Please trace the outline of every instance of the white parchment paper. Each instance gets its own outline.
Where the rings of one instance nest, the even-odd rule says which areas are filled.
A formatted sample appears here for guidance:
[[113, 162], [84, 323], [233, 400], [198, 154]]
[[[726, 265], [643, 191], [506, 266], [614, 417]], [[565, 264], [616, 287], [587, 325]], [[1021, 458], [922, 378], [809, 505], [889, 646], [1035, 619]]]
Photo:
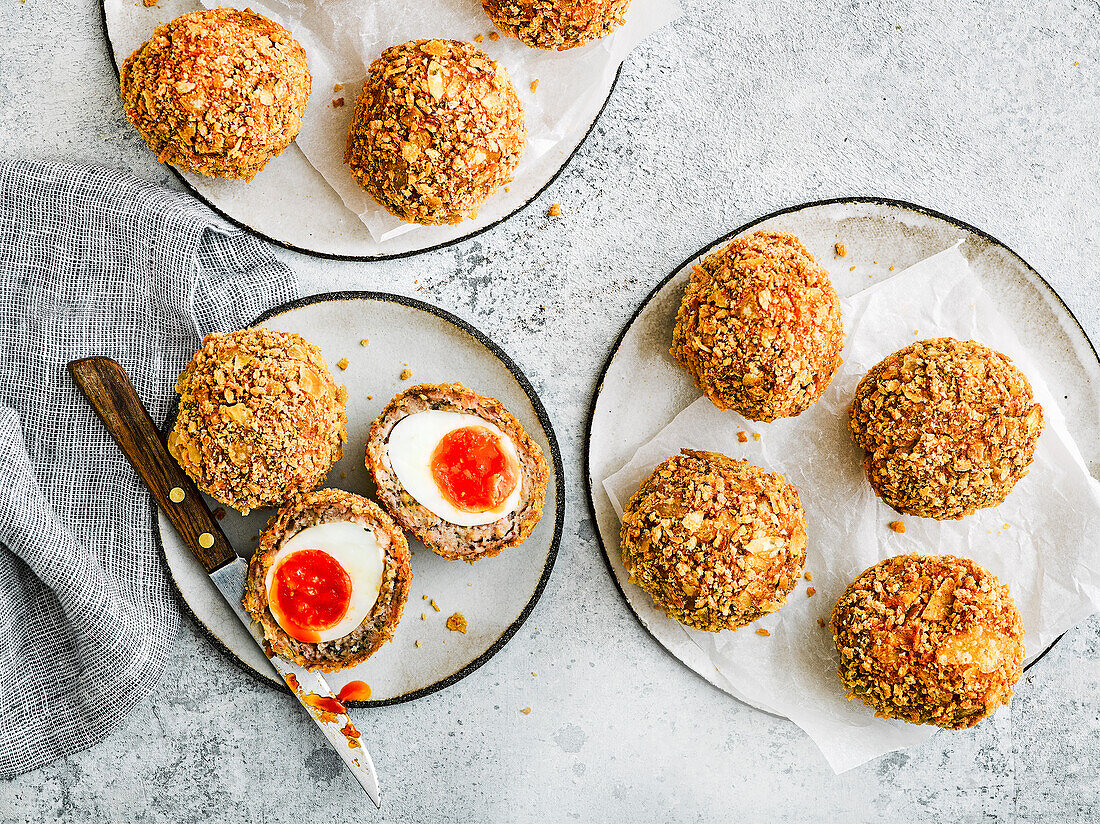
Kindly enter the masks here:
[[[845, 587], [863, 570], [882, 559], [903, 553], [952, 554], [972, 558], [1008, 584], [1023, 618], [1027, 659], [1033, 659], [1061, 634], [1100, 608], [1100, 483], [1091, 477], [1067, 430], [1061, 411], [1009, 323], [1000, 315], [956, 245], [841, 302], [847, 336], [843, 364], [822, 399], [799, 417], [763, 425], [717, 409], [704, 397], [687, 407], [603, 484], [617, 514], [655, 466], [684, 447], [717, 451], [784, 473], [800, 492], [808, 523], [807, 567], [814, 581], [800, 583], [781, 610], [738, 632], [705, 633], [681, 627], [685, 644], [695, 644], [740, 697], [792, 720], [810, 735], [838, 774], [889, 751], [916, 744], [930, 737], [937, 728], [879, 719], [858, 700], [849, 702], [836, 674], [837, 658], [829, 629], [820, 627]], [[980, 511], [960, 521], [943, 522], [900, 515], [877, 499], [863, 476], [860, 451], [847, 435], [847, 406], [861, 377], [885, 356], [915, 340], [946, 335], [979, 341], [1010, 356], [1030, 381], [1046, 418], [1033, 466], [1001, 506]], [[907, 526], [904, 535], [891, 531], [887, 524], [900, 519]], [[747, 443], [739, 442], [740, 431], [750, 434]], [[755, 634], [763, 626], [771, 637]]]
[[[478, 0], [270, 0], [248, 3], [251, 8], [285, 26], [305, 48], [313, 80], [312, 93], [296, 143], [309, 161], [379, 242], [425, 228], [396, 219], [360, 188], [342, 161], [348, 127], [370, 63], [387, 47], [423, 37], [472, 41], [480, 34], [485, 38], [478, 46], [507, 68], [525, 111], [529, 142], [516, 172], [516, 183], [533, 173], [534, 161], [557, 148], [567, 133], [597, 112], [613, 78], [628, 53], [655, 30], [680, 16], [679, 0], [632, 0], [625, 23], [611, 35], [586, 46], [562, 52], [533, 49], [504, 34], [495, 42], [487, 38], [494, 28]], [[225, 5], [217, 0], [200, 0], [208, 8]], [[344, 98], [343, 106], [333, 106], [334, 99]], [[537, 91], [531, 92], [531, 83], [538, 79]]]

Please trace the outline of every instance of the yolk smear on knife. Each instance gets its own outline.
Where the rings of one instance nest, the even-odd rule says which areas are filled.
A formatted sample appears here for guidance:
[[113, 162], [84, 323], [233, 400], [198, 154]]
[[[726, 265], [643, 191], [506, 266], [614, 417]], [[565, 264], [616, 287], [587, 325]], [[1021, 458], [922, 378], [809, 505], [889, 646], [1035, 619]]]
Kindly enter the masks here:
[[351, 600], [352, 582], [347, 572], [334, 557], [319, 549], [304, 549], [287, 555], [275, 570], [271, 590], [270, 606], [280, 625], [295, 639], [309, 643], [318, 643], [320, 639], [318, 632], [336, 625], [346, 613]]
[[443, 497], [459, 510], [467, 512], [483, 512], [493, 510], [505, 502], [517, 485], [519, 473], [515, 461], [505, 450], [498, 435], [485, 427], [476, 425], [453, 429], [441, 438], [431, 455], [431, 469], [433, 478]]
[[372, 692], [371, 688], [366, 682], [356, 680], [348, 683], [338, 691], [338, 697], [340, 701], [364, 701], [370, 699]]
[[339, 714], [347, 714], [346, 708], [338, 699], [313, 693], [306, 693], [301, 697], [302, 703], [320, 710], [324, 713]]

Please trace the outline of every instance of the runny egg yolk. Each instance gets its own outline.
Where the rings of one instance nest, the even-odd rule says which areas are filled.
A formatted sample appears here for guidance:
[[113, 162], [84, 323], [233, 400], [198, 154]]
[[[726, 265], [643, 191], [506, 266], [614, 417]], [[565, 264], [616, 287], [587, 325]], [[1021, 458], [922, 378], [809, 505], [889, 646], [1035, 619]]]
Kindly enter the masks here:
[[333, 556], [322, 550], [309, 548], [296, 551], [286, 556], [275, 569], [269, 598], [272, 611], [278, 621], [291, 636], [305, 642], [316, 643], [320, 640], [318, 632], [335, 626], [347, 614], [352, 592], [352, 581], [347, 571]]
[[515, 461], [504, 448], [500, 436], [483, 426], [472, 425], [451, 430], [442, 437], [432, 452], [430, 466], [433, 479], [444, 499], [462, 512], [483, 512], [493, 510], [505, 502], [517, 485], [519, 474]]

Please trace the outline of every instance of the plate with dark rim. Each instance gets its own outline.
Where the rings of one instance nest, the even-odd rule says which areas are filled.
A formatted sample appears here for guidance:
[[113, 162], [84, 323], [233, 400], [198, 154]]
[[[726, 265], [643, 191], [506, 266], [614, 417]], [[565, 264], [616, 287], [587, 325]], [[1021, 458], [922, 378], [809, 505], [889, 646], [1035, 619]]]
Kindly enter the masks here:
[[[348, 438], [341, 461], [332, 468], [323, 485], [373, 497], [373, 486], [363, 462], [369, 425], [395, 394], [417, 383], [459, 382], [479, 393], [499, 399], [544, 450], [550, 473], [542, 519], [525, 543], [471, 564], [441, 558], [411, 538], [413, 579], [409, 599], [394, 638], [363, 664], [326, 676], [334, 690], [355, 679], [371, 686], [372, 700], [352, 704], [368, 706], [401, 703], [433, 693], [469, 675], [502, 648], [525, 621], [544, 590], [555, 562], [564, 519], [564, 479], [557, 441], [547, 412], [527, 377], [499, 346], [470, 324], [443, 310], [411, 298], [378, 292], [344, 292], [309, 296], [263, 313], [253, 325], [299, 333], [321, 349], [337, 382], [348, 386]], [[163, 516], [156, 509], [157, 538], [175, 585], [192, 615], [223, 650], [258, 679], [286, 690], [264, 655]], [[273, 509], [262, 509], [243, 517], [230, 509], [219, 522], [236, 550], [249, 558]], [[466, 634], [446, 629], [446, 618], [459, 611], [469, 621]], [[175, 421], [174, 407], [165, 430]], [[347, 357], [346, 370], [336, 366]], [[208, 498], [212, 510], [221, 506]]]
[[[700, 395], [692, 381], [669, 354], [673, 324], [693, 264], [741, 234], [764, 228], [796, 234], [830, 273], [838, 293], [844, 298], [961, 240], [962, 251], [998, 307], [1010, 317], [1020, 338], [1031, 343], [1033, 359], [1065, 414], [1070, 430], [1094, 476], [1100, 463], [1100, 359], [1080, 324], [1049, 284], [1015, 252], [985, 232], [934, 210], [892, 199], [856, 197], [813, 202], [782, 209], [749, 222], [692, 255], [655, 286], [620, 333], [598, 378], [586, 428], [585, 475], [589, 506], [612, 579], [640, 622], [674, 657], [719, 688], [745, 700], [693, 644], [684, 644], [681, 626], [664, 615], [641, 589], [629, 583], [621, 562], [618, 519], [601, 481], [625, 465], [639, 448]], [[846, 243], [847, 255], [839, 258], [833, 248], [838, 241]], [[1047, 653], [1058, 639], [1027, 662], [1029, 667]], [[633, 426], [623, 428], [620, 423], [629, 412]]]
[[[481, 234], [525, 209], [557, 179], [584, 142], [609, 100], [619, 76], [618, 71], [585, 112], [551, 150], [533, 160], [509, 186], [490, 197], [476, 219], [450, 226], [422, 227], [379, 244], [295, 144], [271, 161], [250, 183], [212, 178], [168, 166], [193, 195], [225, 218], [267, 240], [293, 250], [327, 258], [355, 260], [375, 260], [405, 257], [453, 245]], [[101, 4], [107, 46], [117, 71], [131, 52], [149, 37], [158, 24], [203, 7], [197, 0], [163, 0], [151, 8], [139, 3], [103, 0]], [[327, 95], [328, 89], [315, 89], [314, 94]], [[485, 30], [492, 27], [486, 18]]]

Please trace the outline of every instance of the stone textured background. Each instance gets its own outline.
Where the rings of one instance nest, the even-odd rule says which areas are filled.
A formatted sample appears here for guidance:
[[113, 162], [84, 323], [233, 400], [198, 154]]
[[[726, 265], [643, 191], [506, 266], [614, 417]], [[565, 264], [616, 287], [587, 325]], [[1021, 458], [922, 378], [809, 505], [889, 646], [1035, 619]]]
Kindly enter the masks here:
[[[495, 338], [525, 369], [546, 402], [561, 440], [570, 494], [562, 551], [548, 590], [527, 624], [500, 654], [460, 685], [411, 704], [356, 714], [381, 771], [385, 806], [378, 816], [290, 700], [244, 676], [187, 622], [161, 687], [102, 745], [0, 786], [2, 821], [206, 822], [447, 821], [1005, 821], [1096, 822], [1100, 816], [1100, 621], [1093, 619], [1070, 633], [1021, 683], [1011, 707], [969, 732], [938, 734], [922, 746], [835, 777], [808, 739], [790, 724], [747, 708], [708, 685], [662, 651], [635, 620], [611, 583], [588, 520], [581, 484], [582, 430], [595, 376], [615, 335], [653, 283], [693, 251], [750, 218], [803, 200], [872, 193], [914, 201], [976, 224], [1012, 246], [1054, 285], [1095, 340], [1100, 340], [1100, 9], [1097, 0], [828, 0], [686, 1], [684, 17], [631, 55], [608, 107], [572, 164], [541, 199], [515, 218], [472, 241], [415, 259], [369, 264], [323, 261], [281, 251], [310, 291], [359, 287], [413, 294], [460, 314]], [[94, 0], [7, 0], [0, 8], [0, 156], [95, 161], [173, 184], [124, 119]], [[562, 203], [561, 218], [545, 217], [550, 202]]]

